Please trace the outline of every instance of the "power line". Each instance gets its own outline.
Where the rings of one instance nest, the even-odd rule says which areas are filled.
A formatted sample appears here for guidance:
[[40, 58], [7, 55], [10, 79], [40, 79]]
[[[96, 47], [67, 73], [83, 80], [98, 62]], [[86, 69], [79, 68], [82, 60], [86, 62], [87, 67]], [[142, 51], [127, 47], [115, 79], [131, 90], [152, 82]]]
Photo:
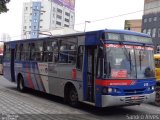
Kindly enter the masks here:
[[[136, 11], [127, 13], [121, 14], [114, 16], [103, 18], [94, 20], [90, 20], [91, 23], [101, 21], [115, 18], [124, 16], [128, 15], [133, 14], [144, 11], [145, 10], [140, 10]], [[70, 26], [75, 26], [85, 24], [85, 22], [80, 22], [82, 23], [78, 23]], [[157, 8], [159, 8], [160, 6], [156, 6], [158, 7], [154, 7], [146, 9], [145, 8], [146, 11], [149, 10]], [[18, 35], [20, 36], [15, 36], [9, 38], [19, 37], [23, 35]], [[62, 28], [64, 27], [60, 27], [58, 28]], [[48, 31], [49, 31], [49, 30], [48, 29]]]
[[[92, 23], [92, 22], [96, 22], [106, 20], [115, 18], [128, 15], [133, 14], [144, 11], [144, 10], [140, 10], [132, 12], [131, 12], [118, 15], [105, 18], [103, 18], [95, 20], [91, 21], [93, 20], [89, 21]], [[144, 9], [146, 10], [149, 10], [157, 8], [159, 8], [160, 6], [156, 6], [158, 7], [153, 7], [148, 9]], [[85, 24], [85, 23], [84, 21], [83, 23], [74, 24], [77, 25]]]

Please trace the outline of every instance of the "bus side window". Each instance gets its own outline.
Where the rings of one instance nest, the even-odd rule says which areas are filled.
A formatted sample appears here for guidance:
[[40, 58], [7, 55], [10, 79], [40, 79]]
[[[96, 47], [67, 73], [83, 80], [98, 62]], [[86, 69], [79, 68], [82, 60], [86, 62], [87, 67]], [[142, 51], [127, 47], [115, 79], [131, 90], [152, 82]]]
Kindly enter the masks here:
[[46, 41], [48, 42], [44, 42], [44, 61], [47, 62], [51, 62], [53, 61], [56, 62], [52, 59], [54, 59], [54, 55], [53, 54], [56, 48], [58, 48], [57, 41]]
[[18, 59], [23, 60], [22, 57], [23, 59], [23, 44], [20, 44], [19, 48], [20, 50], [20, 58]]
[[102, 77], [103, 73], [104, 69], [103, 71], [103, 67], [104, 63], [103, 65], [104, 61], [103, 50], [103, 48], [99, 47], [98, 52], [98, 56], [97, 65], [96, 69], [97, 67], [97, 72], [96, 73], [97, 77]]
[[34, 52], [35, 56], [35, 60], [38, 61], [42, 61], [43, 55], [43, 41], [36, 41], [35, 44], [36, 44], [35, 47], [35, 51]]
[[32, 43], [30, 44], [31, 50], [30, 49], [31, 54], [30, 59], [33, 60], [35, 60], [35, 43]]
[[23, 46], [22, 56], [22, 60], [29, 60], [30, 58], [30, 51], [29, 53], [30, 49], [30, 44], [28, 43], [24, 43]]
[[20, 60], [20, 55], [19, 44], [16, 44], [16, 51], [15, 56], [15, 60]]
[[82, 72], [83, 61], [84, 47], [85, 46], [79, 46], [78, 48], [77, 61], [77, 69], [81, 70]]
[[60, 45], [59, 58], [59, 62], [62, 63], [68, 63], [75, 64], [76, 63], [76, 59], [77, 47], [77, 38], [75, 37], [70, 37], [68, 38], [62, 38], [64, 39], [60, 41]]
[[6, 60], [10, 60], [10, 55], [11, 57], [10, 52], [10, 48], [9, 44], [5, 44], [4, 47], [4, 59]]

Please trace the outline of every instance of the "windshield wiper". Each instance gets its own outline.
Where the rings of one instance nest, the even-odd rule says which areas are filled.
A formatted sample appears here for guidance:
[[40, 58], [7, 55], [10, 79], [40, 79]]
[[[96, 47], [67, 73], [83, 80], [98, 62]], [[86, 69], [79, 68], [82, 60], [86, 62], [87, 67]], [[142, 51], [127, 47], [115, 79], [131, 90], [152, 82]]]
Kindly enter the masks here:
[[123, 46], [124, 49], [123, 50], [126, 57], [130, 64], [130, 71], [132, 71], [132, 65], [131, 56], [130, 52], [128, 53], [127, 49], [123, 43], [124, 42], [120, 42], [124, 47]]
[[139, 51], [139, 55], [140, 67], [140, 71], [142, 66], [142, 61], [141, 50]]

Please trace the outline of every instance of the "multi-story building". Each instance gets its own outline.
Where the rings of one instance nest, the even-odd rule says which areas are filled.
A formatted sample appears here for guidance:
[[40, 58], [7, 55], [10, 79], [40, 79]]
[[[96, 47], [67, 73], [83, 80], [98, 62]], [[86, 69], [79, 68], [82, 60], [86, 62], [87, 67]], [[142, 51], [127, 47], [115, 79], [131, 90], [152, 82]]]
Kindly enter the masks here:
[[153, 40], [155, 47], [155, 52], [160, 52], [160, 0], [144, 0], [144, 11], [142, 23], [142, 32], [145, 33], [150, 34], [153, 39]]
[[125, 20], [125, 24], [124, 29], [133, 31], [137, 32], [141, 32], [141, 30], [142, 20], [140, 19], [137, 19], [133, 20]]
[[33, 1], [24, 3], [23, 11], [23, 15], [22, 26], [23, 26], [22, 31], [23, 39], [28, 38], [36, 38], [41, 37], [40, 32], [53, 30], [53, 29], [62, 27], [74, 28], [75, 18], [75, 9], [74, 11], [75, 5], [75, 0], [36, 0]]

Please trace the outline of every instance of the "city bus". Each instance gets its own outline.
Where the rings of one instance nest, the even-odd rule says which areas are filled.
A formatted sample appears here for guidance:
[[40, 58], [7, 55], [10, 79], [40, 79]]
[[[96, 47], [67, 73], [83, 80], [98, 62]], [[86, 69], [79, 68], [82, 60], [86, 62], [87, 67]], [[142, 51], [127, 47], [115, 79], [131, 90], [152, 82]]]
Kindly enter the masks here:
[[155, 67], [157, 68], [155, 68], [156, 72], [156, 81], [157, 79], [156, 88], [156, 97], [155, 104], [159, 106], [160, 106], [160, 54], [154, 54], [155, 63]]
[[146, 34], [122, 30], [110, 30], [106, 29], [104, 30], [100, 30], [81, 33], [77, 33], [65, 35], [53, 36], [41, 38], [20, 40], [15, 41], [5, 42], [4, 47], [4, 60], [3, 64], [4, 68], [4, 77], [17, 84], [17, 89], [22, 92], [29, 88], [64, 98], [64, 101], [72, 106], [78, 106], [79, 102], [99, 107], [119, 106], [138, 105], [142, 103], [155, 102], [155, 86], [156, 82], [155, 75], [155, 68], [153, 54], [153, 45], [151, 37]]

